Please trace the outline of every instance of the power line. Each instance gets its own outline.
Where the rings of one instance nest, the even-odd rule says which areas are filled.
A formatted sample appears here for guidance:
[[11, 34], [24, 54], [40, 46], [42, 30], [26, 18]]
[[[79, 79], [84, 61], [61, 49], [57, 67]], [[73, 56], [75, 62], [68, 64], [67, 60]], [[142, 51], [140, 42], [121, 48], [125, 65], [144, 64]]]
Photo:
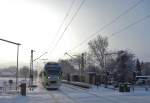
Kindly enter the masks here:
[[51, 44], [55, 41], [60, 31], [64, 24], [70, 13], [72, 9], [75, 2], [75, 0], [73, 0], [71, 3], [71, 4], [67, 12], [67, 13], [64, 18], [57, 31], [53, 40]]
[[83, 5], [85, 1], [86, 0], [82, 0], [82, 1], [77, 9], [77, 11], [75, 12], [67, 26], [66, 26], [64, 30], [57, 41], [56, 42], [51, 52], [49, 53], [52, 53], [55, 49], [60, 41], [64, 35], [66, 31], [73, 21], [77, 15]]
[[93, 33], [90, 35], [84, 40], [72, 49], [68, 51], [72, 51], [78, 48], [88, 41], [96, 35], [109, 26], [113, 24], [117, 21], [123, 16], [132, 10], [136, 7], [145, 0], [141, 0], [139, 1], [132, 6], [127, 9], [118, 16], [113, 19], [113, 20], [106, 24], [104, 26], [94, 33]]
[[112, 36], [116, 36], [115, 35], [120, 33], [124, 31], [137, 24], [149, 18], [150, 16], [150, 14], [145, 16], [144, 17], [130, 24], [116, 32], [112, 33], [108, 38], [111, 38]]
[[143, 17], [144, 18], [139, 19], [136, 21], [130, 24], [123, 28], [118, 31], [115, 32], [111, 34], [108, 38], [109, 39], [114, 36], [126, 30], [135, 25], [140, 24], [138, 23], [142, 22], [147, 19], [150, 18], [150, 14]]

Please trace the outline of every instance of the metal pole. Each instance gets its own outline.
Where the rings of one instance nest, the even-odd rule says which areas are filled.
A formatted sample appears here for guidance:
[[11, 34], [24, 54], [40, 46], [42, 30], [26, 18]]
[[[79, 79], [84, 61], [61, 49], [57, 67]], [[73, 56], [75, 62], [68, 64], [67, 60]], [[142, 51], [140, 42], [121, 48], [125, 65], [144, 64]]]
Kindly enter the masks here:
[[81, 74], [81, 79], [80, 77], [82, 83], [84, 80], [83, 81], [84, 77], [84, 53], [82, 53], [81, 56], [81, 72], [80, 70]]
[[31, 85], [33, 85], [33, 53], [34, 51], [32, 49], [31, 61], [31, 75], [32, 73], [31, 78]]
[[16, 92], [18, 88], [18, 66], [19, 54], [19, 45], [17, 45], [17, 62], [16, 75]]
[[17, 45], [21, 45], [21, 44], [14, 42], [4, 39], [0, 38], [0, 40], [6, 42]]
[[30, 75], [29, 86], [33, 85], [33, 52], [35, 51], [31, 50], [31, 54], [30, 65], [30, 73], [29, 77]]
[[17, 61], [16, 74], [16, 90], [17, 92], [18, 80], [18, 65], [19, 53], [19, 45], [22, 45], [19, 43], [14, 42], [4, 39], [0, 38], [0, 40], [6, 42], [17, 45]]

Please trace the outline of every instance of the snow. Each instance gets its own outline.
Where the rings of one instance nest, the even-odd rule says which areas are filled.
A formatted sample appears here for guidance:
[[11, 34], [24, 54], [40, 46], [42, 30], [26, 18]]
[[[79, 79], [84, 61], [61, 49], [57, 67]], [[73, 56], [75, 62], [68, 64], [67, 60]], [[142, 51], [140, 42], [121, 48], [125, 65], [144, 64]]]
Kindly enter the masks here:
[[89, 89], [85, 89], [70, 85], [66, 84], [62, 84], [61, 88], [58, 90], [51, 90], [49, 91], [44, 89], [39, 83], [37, 88], [32, 91], [27, 90], [27, 96], [21, 96], [20, 94], [14, 93], [16, 94], [6, 93], [0, 93], [0, 103], [142, 103], [142, 102], [146, 103], [150, 103], [150, 91], [145, 91], [145, 89], [140, 87], [136, 87], [134, 92], [132, 91], [128, 93], [121, 93], [117, 91], [119, 90], [115, 90], [102, 87], [97, 88], [96, 86], [91, 86], [93, 87]]
[[[149, 103], [150, 99], [150, 91], [145, 91], [145, 89], [144, 88], [138, 89], [140, 88], [134, 90], [134, 92], [132, 91], [128, 93], [122, 93], [117, 91], [119, 90], [115, 90], [102, 87], [96, 88], [98, 87], [94, 86], [90, 89], [84, 90], [86, 89], [80, 89], [76, 87], [72, 86], [67, 86], [67, 88], [70, 87], [71, 89], [67, 91], [65, 91], [67, 95], [68, 95], [72, 98], [76, 99], [79, 103], [101, 103], [99, 102], [104, 103], [140, 103], [144, 102], [145, 103]], [[65, 86], [64, 88], [66, 88]]]

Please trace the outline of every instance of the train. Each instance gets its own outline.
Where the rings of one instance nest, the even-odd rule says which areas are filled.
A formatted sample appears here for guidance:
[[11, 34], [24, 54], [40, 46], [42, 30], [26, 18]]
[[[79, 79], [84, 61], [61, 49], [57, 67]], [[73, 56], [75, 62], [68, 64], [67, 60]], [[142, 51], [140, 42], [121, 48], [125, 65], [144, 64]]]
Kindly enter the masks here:
[[41, 77], [43, 86], [47, 89], [59, 89], [60, 85], [61, 87], [62, 73], [62, 69], [60, 64], [56, 62], [47, 62], [44, 67], [43, 71], [41, 73]]

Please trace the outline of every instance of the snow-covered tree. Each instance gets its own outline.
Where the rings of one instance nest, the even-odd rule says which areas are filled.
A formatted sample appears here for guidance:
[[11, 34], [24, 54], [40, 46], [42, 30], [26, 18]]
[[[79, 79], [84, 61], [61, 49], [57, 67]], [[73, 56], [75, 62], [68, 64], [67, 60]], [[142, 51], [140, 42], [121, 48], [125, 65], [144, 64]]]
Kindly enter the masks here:
[[104, 64], [105, 54], [107, 50], [108, 45], [108, 41], [107, 37], [103, 37], [100, 35], [99, 35], [93, 40], [92, 40], [88, 43], [89, 47], [89, 48], [91, 52], [99, 63], [100, 68], [103, 70], [104, 68]]
[[118, 54], [116, 67], [116, 71], [115, 75], [116, 73], [116, 78], [114, 78], [118, 80], [116, 81], [123, 82], [129, 82], [133, 80], [133, 74], [135, 66], [134, 54], [131, 53], [127, 51], [118, 51]]

